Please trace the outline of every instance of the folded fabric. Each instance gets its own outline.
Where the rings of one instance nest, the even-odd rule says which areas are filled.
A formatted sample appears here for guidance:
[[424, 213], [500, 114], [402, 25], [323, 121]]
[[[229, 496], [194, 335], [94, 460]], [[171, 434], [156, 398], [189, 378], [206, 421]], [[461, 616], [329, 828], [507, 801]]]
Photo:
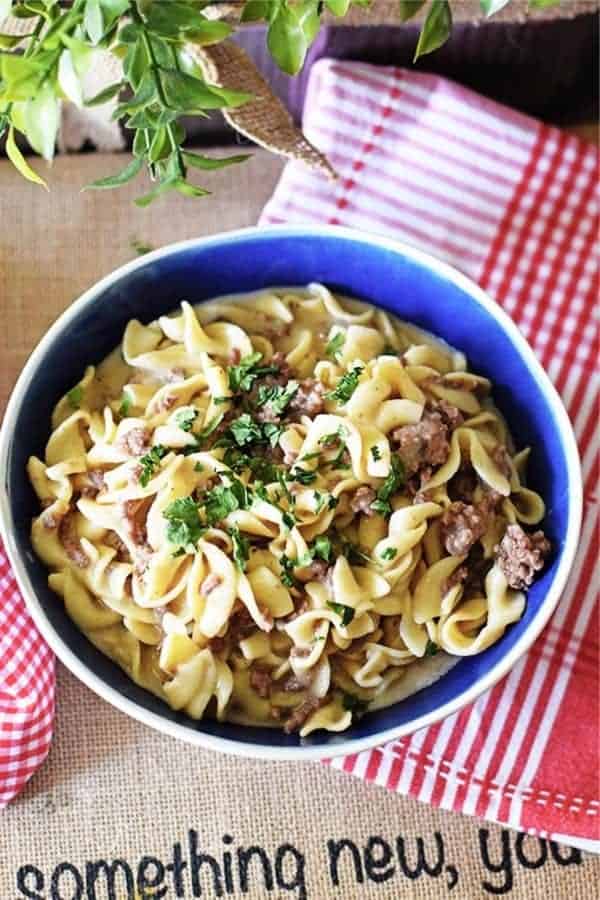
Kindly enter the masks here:
[[371, 751], [330, 761], [335, 767], [441, 807], [466, 812], [534, 833], [600, 850], [598, 782], [599, 677], [596, 567], [598, 511], [597, 481], [598, 445], [596, 432], [598, 385], [595, 369], [595, 301], [598, 295], [598, 154], [593, 146], [485, 99], [440, 77], [401, 69], [321, 60], [311, 71], [303, 124], [307, 137], [327, 155], [341, 177], [328, 183], [297, 163], [289, 163], [261, 219], [261, 223], [303, 222], [342, 224], [393, 236], [437, 255], [478, 281], [515, 320], [560, 392], [575, 428], [583, 465], [585, 504], [583, 529], [575, 568], [554, 617], [533, 647], [504, 680], [469, 707], [434, 726]]

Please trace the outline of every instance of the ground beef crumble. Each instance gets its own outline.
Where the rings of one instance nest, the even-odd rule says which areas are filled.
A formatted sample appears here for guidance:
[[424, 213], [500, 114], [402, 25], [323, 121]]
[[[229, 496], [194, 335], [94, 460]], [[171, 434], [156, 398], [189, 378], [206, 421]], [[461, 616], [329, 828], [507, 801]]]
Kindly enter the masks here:
[[141, 456], [149, 451], [151, 446], [151, 435], [149, 430], [144, 427], [134, 427], [121, 436], [118, 442], [118, 447], [130, 456]]
[[449, 429], [439, 412], [431, 412], [426, 410], [418, 423], [397, 428], [391, 432], [391, 438], [399, 457], [402, 462], [407, 478], [412, 476], [425, 466], [442, 466], [446, 461], [450, 452], [449, 437]]
[[376, 498], [376, 493], [372, 488], [367, 485], [362, 485], [350, 496], [350, 509], [356, 513], [361, 513], [369, 517], [374, 514], [371, 509], [371, 505]]
[[80, 540], [74, 528], [74, 512], [72, 510], [62, 518], [58, 527], [58, 535], [68, 557], [78, 568], [86, 568], [89, 564], [90, 560], [81, 546]]
[[289, 734], [301, 728], [309, 717], [319, 708], [327, 702], [327, 698], [319, 698], [313, 695], [309, 695], [294, 709], [285, 721], [284, 728], [285, 733]]
[[288, 409], [291, 414], [303, 414], [312, 417], [319, 415], [324, 411], [324, 401], [325, 389], [321, 382], [311, 378], [301, 382], [296, 393], [288, 405]]
[[489, 495], [476, 505], [455, 501], [446, 509], [441, 519], [441, 538], [447, 552], [453, 556], [466, 555], [487, 530], [496, 502], [496, 498]]
[[542, 570], [546, 557], [550, 554], [551, 546], [541, 529], [531, 534], [524, 531], [520, 525], [513, 524], [508, 526], [500, 544], [495, 547], [496, 560], [510, 587], [520, 590], [525, 589], [531, 585], [537, 571]]
[[272, 680], [270, 672], [260, 667], [255, 667], [250, 672], [250, 678], [249, 678], [251, 687], [258, 693], [261, 698], [265, 699], [269, 697], [272, 683]]

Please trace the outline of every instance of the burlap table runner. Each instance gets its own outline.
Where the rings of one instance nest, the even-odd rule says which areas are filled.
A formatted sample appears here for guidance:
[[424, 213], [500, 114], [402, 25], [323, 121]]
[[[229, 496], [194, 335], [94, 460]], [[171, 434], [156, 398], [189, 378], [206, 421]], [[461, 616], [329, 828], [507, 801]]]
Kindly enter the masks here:
[[[136, 723], [100, 700], [59, 665], [57, 718], [54, 744], [48, 761], [17, 800], [0, 815], [0, 900], [28, 897], [49, 900], [130, 900], [154, 883], [157, 897], [234, 897], [324, 900], [475, 898], [507, 894], [511, 897], [586, 900], [597, 897], [600, 861], [575, 851], [422, 805], [317, 764], [271, 764], [233, 759], [184, 745]], [[6, 162], [0, 163], [0, 343], [0, 401], [3, 407], [11, 385], [31, 348], [61, 310], [89, 284], [135, 254], [131, 242], [154, 245], [253, 223], [273, 189], [283, 162], [260, 151], [249, 164], [215, 174], [211, 181], [216, 196], [196, 203], [175, 197], [144, 212], [131, 205], [136, 186], [114, 193], [80, 193], [78, 188], [103, 172], [120, 170], [122, 158], [85, 156], [58, 159], [51, 174], [50, 195], [19, 180]]]

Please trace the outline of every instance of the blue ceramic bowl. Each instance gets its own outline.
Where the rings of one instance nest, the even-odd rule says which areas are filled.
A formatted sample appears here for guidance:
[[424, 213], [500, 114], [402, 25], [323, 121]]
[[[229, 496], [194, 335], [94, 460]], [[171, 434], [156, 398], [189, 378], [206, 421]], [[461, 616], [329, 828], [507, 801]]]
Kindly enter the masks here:
[[[358, 751], [417, 730], [464, 707], [506, 674], [539, 634], [557, 604], [575, 554], [580, 525], [582, 489], [578, 456], [571, 426], [558, 396], [515, 325], [476, 285], [451, 268], [418, 251], [383, 238], [332, 227], [277, 227], [245, 230], [179, 244], [151, 253], [117, 270], [89, 290], [57, 320], [30, 357], [11, 397], [0, 439], [0, 508], [4, 539], [18, 581], [33, 619], [62, 662], [93, 690], [125, 712], [169, 734], [203, 746], [244, 755], [269, 758], [317, 758]], [[47, 586], [47, 570], [31, 551], [30, 521], [39, 508], [25, 471], [29, 454], [41, 455], [50, 432], [51, 411], [58, 398], [80, 378], [86, 365], [98, 362], [120, 342], [126, 324], [133, 316], [147, 322], [176, 308], [182, 299], [195, 303], [228, 293], [252, 291], [274, 285], [304, 285], [317, 280], [337, 291], [377, 305], [428, 330], [465, 352], [474, 371], [492, 379], [495, 399], [519, 444], [533, 447], [530, 483], [546, 500], [547, 516], [543, 526], [556, 550], [553, 560], [530, 590], [525, 614], [497, 643], [478, 656], [463, 659], [437, 683], [387, 709], [368, 714], [343, 734], [315, 733], [305, 740], [274, 730], [187, 719], [130, 681], [121, 670], [93, 647], [68, 618], [61, 604]]]

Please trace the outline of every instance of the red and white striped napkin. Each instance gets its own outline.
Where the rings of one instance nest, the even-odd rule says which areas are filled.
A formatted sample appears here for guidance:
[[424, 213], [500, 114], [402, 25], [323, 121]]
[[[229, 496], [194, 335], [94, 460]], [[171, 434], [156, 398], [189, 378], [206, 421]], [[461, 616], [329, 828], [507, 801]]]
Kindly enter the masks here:
[[599, 677], [597, 596], [593, 576], [598, 557], [597, 424], [598, 383], [595, 368], [595, 302], [598, 296], [598, 157], [595, 147], [497, 104], [440, 77], [400, 69], [322, 60], [313, 67], [305, 106], [304, 131], [329, 158], [341, 177], [332, 184], [297, 163], [289, 163], [260, 222], [339, 223], [396, 237], [443, 258], [480, 283], [516, 321], [561, 394], [575, 427], [582, 459], [585, 485], [584, 525], [575, 569], [555, 615], [537, 642], [506, 679], [466, 709], [436, 725], [372, 751], [330, 761], [333, 766], [429, 803], [504, 823], [523, 830], [600, 850], [598, 780]]

